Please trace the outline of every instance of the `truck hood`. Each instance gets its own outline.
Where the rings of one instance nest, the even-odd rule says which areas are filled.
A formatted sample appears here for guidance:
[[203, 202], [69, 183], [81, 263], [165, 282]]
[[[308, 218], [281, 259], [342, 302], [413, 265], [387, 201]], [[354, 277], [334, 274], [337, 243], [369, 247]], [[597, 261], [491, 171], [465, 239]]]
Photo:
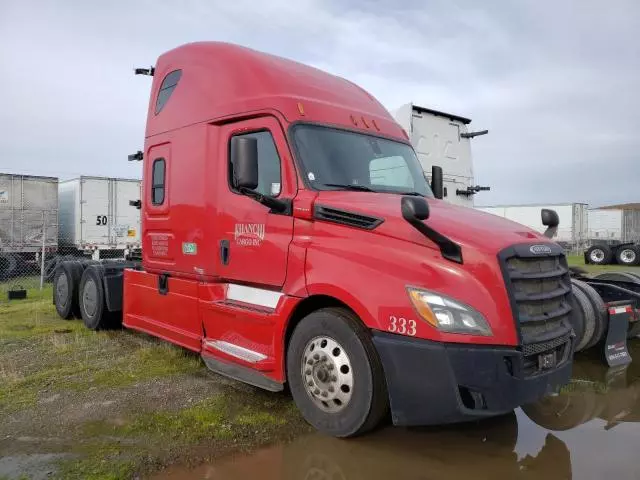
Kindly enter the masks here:
[[[500, 217], [471, 208], [455, 206], [441, 200], [426, 198], [430, 208], [430, 216], [425, 222], [431, 227], [460, 245], [463, 249], [463, 258], [465, 247], [489, 254], [495, 254], [510, 245], [529, 242], [550, 243], [550, 240], [541, 234], [522, 225]], [[373, 231], [378, 234], [427, 246], [435, 247], [434, 243], [420, 233], [403, 218], [401, 212], [401, 195], [364, 192], [338, 191], [322, 191], [314, 204], [382, 218], [383, 222]]]

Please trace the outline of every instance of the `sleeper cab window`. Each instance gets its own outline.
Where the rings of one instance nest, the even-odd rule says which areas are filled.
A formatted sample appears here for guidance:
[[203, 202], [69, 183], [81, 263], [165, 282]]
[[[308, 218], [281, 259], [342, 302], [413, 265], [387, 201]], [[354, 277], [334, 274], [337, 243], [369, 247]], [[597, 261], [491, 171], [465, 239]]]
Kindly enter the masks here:
[[[261, 131], [238, 135], [234, 135], [233, 138], [246, 137], [254, 138], [257, 140], [258, 154], [258, 187], [254, 190], [263, 195], [275, 197], [279, 195], [281, 190], [281, 163], [273, 137], [269, 131]], [[229, 184], [233, 186], [233, 166], [229, 160]], [[233, 157], [230, 146], [230, 159]]]
[[182, 74], [182, 70], [174, 70], [166, 75], [160, 87], [157, 97], [155, 108], [155, 115], [159, 114], [164, 107], [166, 103], [176, 87], [180, 79]]
[[154, 160], [152, 170], [151, 201], [153, 205], [161, 205], [164, 203], [165, 195], [166, 163], [164, 158], [159, 158]]

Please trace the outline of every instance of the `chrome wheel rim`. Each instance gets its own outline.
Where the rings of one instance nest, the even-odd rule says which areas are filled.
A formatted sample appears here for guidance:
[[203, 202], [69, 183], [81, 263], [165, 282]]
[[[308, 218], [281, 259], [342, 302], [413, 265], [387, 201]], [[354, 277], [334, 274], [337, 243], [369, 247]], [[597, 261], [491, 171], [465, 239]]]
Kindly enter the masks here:
[[306, 392], [312, 400], [321, 410], [331, 413], [341, 412], [349, 403], [352, 397], [354, 381], [352, 367], [349, 357], [342, 346], [329, 336], [318, 336], [309, 341], [305, 347], [301, 365], [301, 372]]
[[604, 260], [605, 254], [604, 256], [604, 251], [600, 249], [596, 249], [592, 251], [590, 255], [590, 259], [594, 262], [601, 262]]
[[636, 254], [633, 250], [629, 249], [625, 249], [620, 252], [620, 258], [623, 263], [632, 263], [636, 261]]

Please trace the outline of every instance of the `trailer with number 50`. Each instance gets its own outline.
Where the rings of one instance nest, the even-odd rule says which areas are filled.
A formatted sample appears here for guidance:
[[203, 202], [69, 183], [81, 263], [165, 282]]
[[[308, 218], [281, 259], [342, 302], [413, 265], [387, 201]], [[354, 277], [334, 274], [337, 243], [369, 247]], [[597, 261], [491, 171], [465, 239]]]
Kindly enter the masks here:
[[73, 254], [80, 253], [91, 256], [95, 259], [102, 257], [118, 257], [125, 256], [129, 250], [140, 248], [140, 211], [128, 203], [140, 199], [140, 180], [87, 176], [83, 176], [71, 180], [59, 182], [59, 248], [62, 253]]

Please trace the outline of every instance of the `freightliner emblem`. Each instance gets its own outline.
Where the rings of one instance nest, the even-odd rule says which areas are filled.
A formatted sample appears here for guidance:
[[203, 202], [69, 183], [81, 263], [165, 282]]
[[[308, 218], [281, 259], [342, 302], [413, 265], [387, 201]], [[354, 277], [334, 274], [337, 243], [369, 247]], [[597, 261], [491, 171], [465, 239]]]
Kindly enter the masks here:
[[552, 253], [552, 249], [547, 245], [534, 245], [529, 248], [529, 249], [532, 254], [537, 255], [544, 254], [548, 254]]

